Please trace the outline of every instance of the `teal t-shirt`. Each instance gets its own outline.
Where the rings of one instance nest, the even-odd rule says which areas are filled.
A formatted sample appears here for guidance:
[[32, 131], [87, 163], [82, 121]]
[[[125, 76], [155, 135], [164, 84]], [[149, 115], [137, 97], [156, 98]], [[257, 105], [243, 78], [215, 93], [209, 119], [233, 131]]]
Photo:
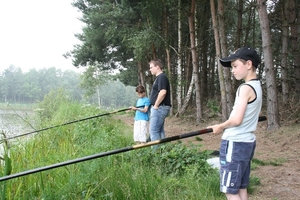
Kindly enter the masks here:
[[[139, 120], [143, 120], [148, 121], [149, 119], [149, 108], [148, 111], [145, 113], [138, 110], [136, 111], [134, 120], [136, 121]], [[150, 106], [150, 102], [149, 98], [145, 97], [141, 98], [140, 98], [137, 100], [136, 107], [143, 106], [148, 106], [148, 107]], [[139, 107], [142, 108], [144, 107]]]

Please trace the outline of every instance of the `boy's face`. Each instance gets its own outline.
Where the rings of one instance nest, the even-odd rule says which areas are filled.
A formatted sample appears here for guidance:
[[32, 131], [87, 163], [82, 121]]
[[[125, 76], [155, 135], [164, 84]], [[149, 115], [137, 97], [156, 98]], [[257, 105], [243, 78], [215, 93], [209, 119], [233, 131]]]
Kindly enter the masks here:
[[136, 92], [137, 96], [140, 98], [144, 97], [145, 95], [145, 93], [142, 93]]
[[234, 76], [237, 80], [245, 79], [245, 78], [248, 74], [249, 70], [253, 69], [252, 68], [252, 62], [253, 61], [249, 60], [245, 62], [240, 61], [242, 60], [235, 60], [231, 62], [232, 69], [231, 71]]

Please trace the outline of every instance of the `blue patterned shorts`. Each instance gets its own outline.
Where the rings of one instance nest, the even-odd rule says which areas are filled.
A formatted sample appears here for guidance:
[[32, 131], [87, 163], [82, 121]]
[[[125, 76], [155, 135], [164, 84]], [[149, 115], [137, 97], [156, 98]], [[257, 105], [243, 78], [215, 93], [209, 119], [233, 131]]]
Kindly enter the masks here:
[[222, 140], [220, 148], [220, 191], [224, 193], [233, 194], [237, 194], [239, 191], [239, 189], [245, 189], [249, 185], [250, 173], [250, 168], [251, 160], [253, 157], [256, 145], [256, 141], [252, 142], [235, 142], [226, 140]]

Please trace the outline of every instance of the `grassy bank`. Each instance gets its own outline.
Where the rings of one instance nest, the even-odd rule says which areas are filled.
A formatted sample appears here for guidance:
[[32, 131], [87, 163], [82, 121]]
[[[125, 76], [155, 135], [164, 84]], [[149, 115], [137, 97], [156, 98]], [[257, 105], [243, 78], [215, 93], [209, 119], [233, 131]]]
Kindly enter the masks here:
[[[180, 143], [164, 144], [159, 151], [154, 151], [149, 147], [83, 162], [20, 177], [1, 182], [1, 195], [6, 199], [150, 199], [200, 199], [224, 199], [223, 195], [219, 193], [218, 173], [210, 168], [205, 161], [208, 153], [199, 153], [197, 147], [186, 147]], [[13, 174], [78, 158], [133, 145], [132, 136], [132, 130], [120, 121], [113, 119], [110, 115], [97, 118], [51, 129], [36, 134], [32, 139], [10, 147], [10, 155]], [[92, 107], [83, 107], [79, 104], [62, 101], [61, 105], [51, 106], [46, 102], [40, 115], [37, 121], [41, 121], [41, 128], [99, 114], [100, 111]]]

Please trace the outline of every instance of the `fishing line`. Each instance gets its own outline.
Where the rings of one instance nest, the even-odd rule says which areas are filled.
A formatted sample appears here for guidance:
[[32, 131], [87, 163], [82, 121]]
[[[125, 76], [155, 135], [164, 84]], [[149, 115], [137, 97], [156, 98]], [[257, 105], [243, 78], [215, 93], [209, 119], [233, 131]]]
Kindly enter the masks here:
[[[131, 108], [125, 108], [127, 109], [123, 109], [107, 113], [97, 115], [85, 118], [80, 119], [73, 121], [68, 122], [61, 124], [48, 127], [38, 130], [36, 130], [22, 134], [13, 136], [12, 137], [8, 137], [1, 140], [0, 139], [0, 143], [1, 143], [8, 140], [13, 139], [24, 136], [29, 135], [31, 134], [40, 132], [54, 128], [56, 128], [62, 126], [68, 125], [70, 124], [79, 122], [91, 119], [100, 117], [117, 113], [129, 110], [131, 110]], [[144, 106], [144, 105], [142, 106], [138, 106], [137, 108], [145, 107]]]

